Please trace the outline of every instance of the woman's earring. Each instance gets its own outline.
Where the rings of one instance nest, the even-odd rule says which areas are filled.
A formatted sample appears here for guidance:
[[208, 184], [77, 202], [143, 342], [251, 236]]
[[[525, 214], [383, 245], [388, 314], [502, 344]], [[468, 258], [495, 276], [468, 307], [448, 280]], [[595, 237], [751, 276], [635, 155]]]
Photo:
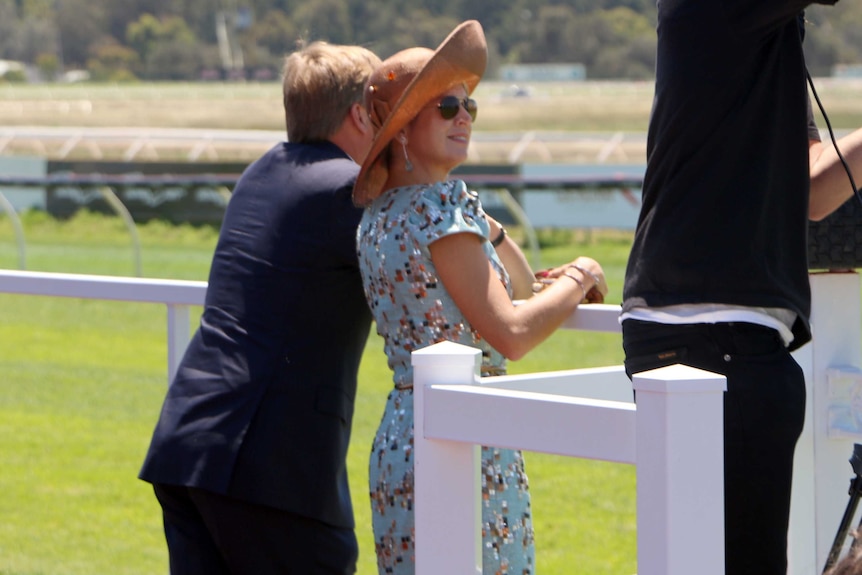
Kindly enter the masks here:
[[406, 148], [406, 138], [403, 137], [399, 140], [402, 145], [404, 155], [405, 163], [405, 170], [408, 172], [412, 172], [413, 168], [413, 165], [408, 156]]

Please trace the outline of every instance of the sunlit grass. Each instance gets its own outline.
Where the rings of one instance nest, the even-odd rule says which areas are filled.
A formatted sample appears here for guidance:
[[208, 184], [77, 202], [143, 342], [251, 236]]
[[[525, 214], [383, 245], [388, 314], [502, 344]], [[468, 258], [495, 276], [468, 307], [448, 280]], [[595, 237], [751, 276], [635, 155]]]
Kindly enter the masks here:
[[[0, 493], [0, 575], [151, 575], [168, 573], [159, 507], [148, 485], [136, 479], [166, 388], [166, 324], [164, 309], [156, 305], [0, 294]], [[532, 490], [538, 554], [538, 571], [544, 574], [633, 574], [636, 570], [634, 468], [528, 452], [526, 456]], [[34, 214], [23, 218], [34, 270], [130, 275], [128, 232], [113, 219], [85, 213], [61, 225]], [[379, 338], [372, 334], [362, 363], [352, 439], [348, 460], [361, 549], [359, 575], [376, 574], [367, 493], [367, 469], [370, 444], [392, 382]], [[140, 226], [145, 276], [206, 280], [216, 231], [149, 224]], [[509, 366], [512, 373], [615, 364], [623, 360], [617, 336], [560, 332], [524, 359]], [[596, 232], [590, 236], [543, 232], [542, 264], [553, 265], [584, 252], [605, 263], [613, 300], [618, 301], [630, 236], [616, 232]], [[13, 234], [0, 217], [0, 266], [14, 267]]]

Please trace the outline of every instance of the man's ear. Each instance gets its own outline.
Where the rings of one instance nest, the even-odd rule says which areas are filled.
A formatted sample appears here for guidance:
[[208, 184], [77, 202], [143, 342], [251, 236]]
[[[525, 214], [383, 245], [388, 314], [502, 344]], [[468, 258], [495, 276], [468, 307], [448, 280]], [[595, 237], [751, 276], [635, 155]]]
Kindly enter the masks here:
[[363, 105], [359, 103], [356, 103], [352, 105], [351, 104], [350, 113], [351, 120], [359, 131], [363, 133], [371, 129], [370, 120], [366, 111], [365, 110]]

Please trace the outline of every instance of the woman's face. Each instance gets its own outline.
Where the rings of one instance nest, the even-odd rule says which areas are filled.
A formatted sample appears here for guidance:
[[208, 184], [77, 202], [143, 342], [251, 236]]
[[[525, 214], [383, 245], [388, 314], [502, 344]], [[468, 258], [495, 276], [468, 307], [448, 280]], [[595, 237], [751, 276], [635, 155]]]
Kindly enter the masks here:
[[[462, 86], [456, 86], [441, 94], [422, 109], [405, 130], [407, 141], [407, 153], [416, 170], [431, 175], [434, 180], [445, 180], [448, 176], [449, 172], [467, 159], [473, 119], [464, 104], [468, 101], [467, 90]], [[468, 104], [475, 115], [475, 103], [470, 100]]]

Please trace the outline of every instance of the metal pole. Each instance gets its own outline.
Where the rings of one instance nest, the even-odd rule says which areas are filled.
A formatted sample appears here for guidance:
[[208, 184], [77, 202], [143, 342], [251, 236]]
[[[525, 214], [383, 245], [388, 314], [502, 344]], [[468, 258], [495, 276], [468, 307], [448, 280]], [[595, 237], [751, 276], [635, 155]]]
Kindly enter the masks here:
[[23, 231], [23, 227], [15, 209], [2, 192], [0, 192], [0, 205], [9, 216], [15, 232], [18, 251], [19, 270], [26, 270], [26, 244]]
[[129, 211], [112, 189], [107, 186], [103, 186], [98, 189], [106, 201], [123, 220], [131, 236], [133, 245], [133, 253], [135, 273], [135, 277], [142, 277], [141, 249], [139, 237], [135, 223]]

